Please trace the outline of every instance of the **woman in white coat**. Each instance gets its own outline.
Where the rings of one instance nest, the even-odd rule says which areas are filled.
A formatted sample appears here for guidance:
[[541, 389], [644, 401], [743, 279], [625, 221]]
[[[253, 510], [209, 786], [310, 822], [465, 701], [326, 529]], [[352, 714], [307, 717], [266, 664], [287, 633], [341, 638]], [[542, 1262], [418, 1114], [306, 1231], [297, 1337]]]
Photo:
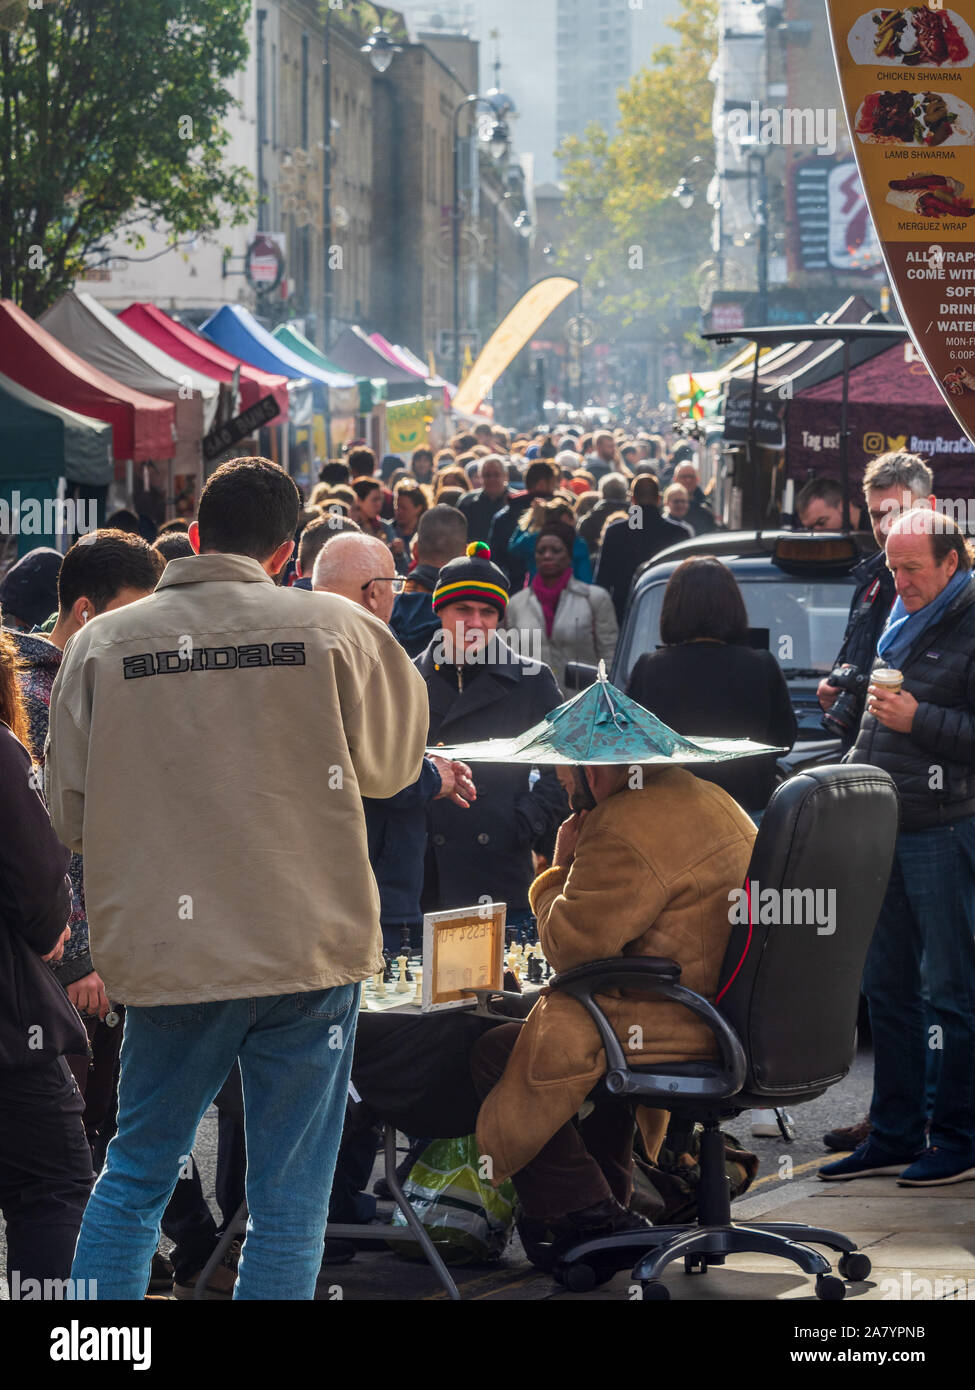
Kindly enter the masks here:
[[618, 626], [612, 600], [605, 590], [577, 579], [573, 576], [572, 557], [575, 533], [571, 526], [562, 522], [548, 522], [539, 533], [535, 551], [537, 572], [530, 585], [510, 599], [505, 618], [506, 629], [518, 631], [519, 652], [551, 667], [559, 684], [563, 687], [567, 662], [578, 661], [595, 664], [601, 659], [611, 666], [618, 638]]

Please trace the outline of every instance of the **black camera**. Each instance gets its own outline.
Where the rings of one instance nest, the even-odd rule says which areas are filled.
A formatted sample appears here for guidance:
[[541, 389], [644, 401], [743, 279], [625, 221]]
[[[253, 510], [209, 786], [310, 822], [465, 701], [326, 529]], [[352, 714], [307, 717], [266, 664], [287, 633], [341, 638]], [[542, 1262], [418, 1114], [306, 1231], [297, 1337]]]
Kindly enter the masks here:
[[842, 739], [849, 738], [859, 726], [863, 703], [871, 676], [850, 664], [835, 667], [827, 679], [827, 684], [842, 691], [831, 709], [823, 714], [822, 723], [828, 732]]

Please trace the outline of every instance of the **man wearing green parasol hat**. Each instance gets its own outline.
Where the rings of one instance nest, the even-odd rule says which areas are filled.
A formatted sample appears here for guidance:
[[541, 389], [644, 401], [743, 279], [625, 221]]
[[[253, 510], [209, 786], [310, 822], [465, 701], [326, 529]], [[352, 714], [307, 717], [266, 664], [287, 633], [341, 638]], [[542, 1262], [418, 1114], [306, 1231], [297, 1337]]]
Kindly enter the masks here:
[[[683, 985], [713, 1001], [730, 932], [729, 896], [745, 879], [756, 832], [751, 819], [724, 790], [691, 774], [694, 767], [776, 751], [745, 740], [692, 739], [680, 736], [609, 684], [602, 668], [597, 683], [518, 738], [437, 750], [441, 756], [473, 763], [498, 760], [558, 766], [583, 786], [591, 809], [577, 812], [561, 826], [552, 867], [535, 879], [529, 894], [545, 956], [557, 972], [617, 956], [664, 956], [681, 964]], [[472, 1053], [472, 1075], [482, 1100], [477, 1132], [480, 1152], [491, 1159], [493, 1182], [512, 1176], [521, 1202], [520, 1230], [528, 1255], [544, 1269], [575, 1239], [641, 1224], [642, 1219], [629, 1211], [633, 1126], [626, 1106], [601, 1102], [578, 1128], [573, 1120], [606, 1067], [596, 1028], [581, 1004], [563, 993], [543, 991], [525, 1023], [500, 1025], [483, 1036]], [[599, 999], [634, 1065], [707, 1059], [715, 1053], [708, 1027], [680, 1005], [613, 989]], [[637, 1114], [649, 1157], [655, 1158], [666, 1131], [667, 1113], [641, 1109]]]

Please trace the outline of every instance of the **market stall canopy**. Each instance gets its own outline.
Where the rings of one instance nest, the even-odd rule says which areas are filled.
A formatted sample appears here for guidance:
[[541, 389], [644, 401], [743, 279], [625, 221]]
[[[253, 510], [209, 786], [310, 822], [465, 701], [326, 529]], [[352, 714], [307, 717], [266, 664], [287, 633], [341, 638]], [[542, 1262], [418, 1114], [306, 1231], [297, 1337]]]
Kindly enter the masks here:
[[39, 322], [65, 345], [117, 379], [148, 394], [166, 399], [174, 405], [177, 437], [172, 470], [174, 474], [192, 473], [199, 465], [202, 439], [214, 424], [219, 396], [219, 383], [192, 371], [164, 353], [121, 321], [89, 294], [69, 291], [40, 317]]
[[[340, 370], [336, 365], [316, 348], [302, 333], [292, 326], [281, 324], [273, 330], [272, 336], [297, 356], [319, 370], [339, 374]], [[359, 408], [361, 413], [368, 414], [376, 403], [386, 398], [386, 378], [369, 379], [361, 376], [355, 376], [359, 394]]]
[[417, 391], [418, 377], [416, 372], [398, 365], [378, 348], [357, 325], [343, 330], [336, 342], [329, 350], [329, 358], [344, 370], [358, 376], [377, 377], [385, 378], [390, 388], [390, 395], [402, 395]]
[[449, 408], [450, 399], [457, 391], [457, 386], [450, 383], [443, 376], [431, 371], [416, 354], [404, 346], [391, 344], [379, 333], [370, 334], [370, 340], [397, 364], [416, 373], [418, 378], [431, 387], [441, 388], [449, 394], [446, 404]]
[[110, 377], [75, 354], [10, 300], [0, 300], [0, 371], [19, 384], [67, 408], [112, 424], [114, 459], [141, 462], [170, 459], [173, 455], [175, 410], [171, 403], [153, 398]]
[[[753, 365], [757, 346], [753, 342], [737, 352], [722, 366], [712, 371], [683, 372], [672, 375], [668, 380], [668, 392], [672, 401], [679, 404], [689, 397], [691, 378], [709, 395], [719, 390], [740, 368]], [[768, 352], [769, 348], [763, 348], [760, 355], [764, 358]]]
[[279, 408], [281, 421], [288, 418], [288, 380], [280, 374], [269, 374], [251, 366], [226, 352], [208, 339], [181, 324], [149, 302], [133, 303], [119, 315], [121, 321], [166, 353], [203, 374], [221, 382], [232, 382], [235, 371], [239, 369], [241, 409], [246, 410], [268, 395], [273, 396]]
[[[893, 346], [851, 370], [849, 378], [850, 484], [859, 486], [865, 466], [881, 453], [900, 449], [922, 455], [933, 467], [939, 497], [961, 497], [970, 495], [975, 446], [945, 404], [942, 395], [911, 341]], [[836, 475], [839, 464], [842, 378], [834, 378], [799, 393], [791, 403], [788, 415], [787, 475], [803, 482], [811, 473]]]
[[357, 385], [355, 377], [347, 373], [323, 370], [296, 354], [264, 328], [244, 306], [225, 304], [201, 325], [201, 331], [220, 347], [261, 370], [277, 373], [293, 380], [309, 379], [315, 383], [336, 390], [356, 391]]
[[[850, 343], [850, 363], [854, 366], [889, 348], [891, 337], [907, 335], [902, 325], [892, 325], [861, 296], [852, 296], [832, 314], [823, 316], [813, 325], [795, 325], [767, 330], [771, 337], [764, 343], [770, 349], [761, 359], [758, 375], [760, 395], [787, 400], [789, 390], [793, 393], [842, 373], [844, 347], [841, 334], [830, 336], [826, 330], [832, 326], [876, 326], [876, 332], [869, 332]], [[735, 370], [728, 379], [729, 393], [750, 391], [754, 368], [743, 366]], [[753, 330], [743, 329], [732, 336], [746, 338], [759, 333], [757, 328]]]
[[113, 377], [148, 394], [172, 400], [176, 407], [177, 433], [203, 436], [212, 426], [219, 400], [219, 382], [193, 370], [165, 353], [125, 324], [89, 293], [71, 290], [40, 316], [39, 322], [65, 345]]
[[627, 697], [608, 681], [604, 663], [600, 663], [598, 680], [585, 691], [553, 710], [544, 720], [518, 737], [428, 749], [429, 755], [467, 762], [498, 762], [540, 765], [700, 765], [786, 751], [743, 739], [688, 738], [677, 734], [640, 705]]
[[113, 480], [112, 426], [104, 421], [85, 416], [46, 400], [7, 377], [0, 375], [0, 481], [34, 478], [56, 479], [63, 477], [70, 482], [92, 486], [105, 486]]

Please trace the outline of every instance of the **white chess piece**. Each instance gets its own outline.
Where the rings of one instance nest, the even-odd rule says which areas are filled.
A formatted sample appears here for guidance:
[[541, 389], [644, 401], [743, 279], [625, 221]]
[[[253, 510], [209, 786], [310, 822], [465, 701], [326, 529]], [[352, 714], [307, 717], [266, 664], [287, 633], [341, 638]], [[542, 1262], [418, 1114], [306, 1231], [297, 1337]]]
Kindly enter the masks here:
[[395, 993], [404, 993], [409, 991], [409, 984], [406, 978], [408, 959], [405, 955], [397, 957], [399, 972], [399, 976], [395, 988]]
[[422, 1003], [422, 968], [415, 965], [413, 970], [416, 994], [415, 1001], [418, 1005]]
[[385, 997], [387, 991], [385, 985], [383, 975], [384, 973], [381, 969], [374, 977], [373, 984], [374, 982], [375, 992], [377, 997]]

